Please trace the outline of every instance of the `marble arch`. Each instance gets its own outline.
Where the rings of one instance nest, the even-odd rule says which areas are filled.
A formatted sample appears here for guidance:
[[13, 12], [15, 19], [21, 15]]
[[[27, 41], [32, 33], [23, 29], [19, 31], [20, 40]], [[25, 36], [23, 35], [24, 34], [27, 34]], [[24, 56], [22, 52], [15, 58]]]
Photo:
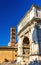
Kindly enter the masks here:
[[[33, 64], [34, 61], [36, 60], [37, 62], [40, 62], [41, 61], [41, 51], [39, 52], [40, 49], [41, 49], [41, 8], [35, 5], [32, 5], [31, 9], [26, 14], [22, 19], [18, 25], [18, 58], [17, 58], [17, 62], [20, 62], [21, 63], [21, 65], [32, 65], [33, 64], [33, 65], [35, 65], [35, 64]], [[28, 43], [26, 40], [25, 41], [23, 41], [24, 37], [25, 36], [29, 38], [29, 45], [27, 45], [24, 43], [25, 45], [23, 46], [23, 42], [27, 42]], [[38, 33], [37, 33], [37, 28], [36, 25], [39, 26], [40, 29], [38, 29]], [[39, 35], [37, 36], [37, 34]], [[27, 38], [26, 38], [27, 39]], [[30, 46], [29, 46], [30, 45]], [[24, 52], [24, 53], [23, 53]], [[37, 59], [37, 60], [36, 59]], [[32, 64], [31, 64], [32, 63]], [[36, 65], [37, 65], [37, 64]], [[41, 64], [40, 64], [41, 65]]]

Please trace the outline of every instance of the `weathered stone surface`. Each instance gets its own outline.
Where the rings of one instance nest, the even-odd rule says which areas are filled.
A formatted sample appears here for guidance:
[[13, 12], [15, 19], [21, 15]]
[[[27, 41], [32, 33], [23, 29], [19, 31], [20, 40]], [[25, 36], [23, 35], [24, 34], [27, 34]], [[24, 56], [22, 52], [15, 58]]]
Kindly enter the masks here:
[[[20, 56], [17, 59], [19, 59], [19, 60], [16, 60], [22, 63], [25, 63], [21, 65], [27, 64], [26, 65], [38, 65], [39, 64], [39, 60], [41, 56], [40, 56], [41, 54], [40, 54], [41, 51], [40, 49], [41, 49], [41, 44], [40, 43], [41, 43], [40, 39], [41, 40], [41, 36], [40, 36], [41, 34], [40, 33], [41, 33], [41, 15], [40, 14], [41, 14], [41, 8], [36, 6], [32, 6], [32, 8], [28, 11], [28, 13], [27, 12], [23, 19], [21, 20], [21, 22], [19, 23], [19, 25], [18, 25], [18, 40], [19, 42], [18, 42], [18, 55]], [[25, 43], [23, 41], [23, 39], [26, 40], [24, 39], [26, 35], [26, 37], [29, 38], [29, 44], [28, 44], [28, 40], [27, 40], [27, 43]], [[40, 30], [39, 31], [37, 30], [37, 26], [39, 26], [40, 27]], [[29, 47], [29, 51], [30, 51], [29, 54], [27, 53], [28, 52], [28, 47]], [[25, 50], [27, 50], [27, 52], [25, 53]], [[26, 46], [28, 46], [27, 48]], [[22, 55], [21, 57], [20, 55]], [[25, 45], [25, 48], [24, 48]], [[24, 50], [24, 49], [26, 49]], [[26, 54], [28, 54], [26, 55]], [[25, 58], [25, 57], [27, 57]], [[20, 60], [20, 59], [22, 59]], [[23, 60], [21, 61], [21, 60]], [[39, 23], [40, 22], [40, 23]], [[38, 34], [37, 34], [38, 33]], [[40, 35], [39, 34], [40, 34]], [[27, 45], [28, 44], [28, 45]], [[23, 53], [24, 52], [24, 53]], [[40, 55], [39, 55], [40, 54]], [[40, 56], [40, 57], [39, 57]], [[24, 59], [25, 59], [25, 60]], [[28, 60], [28, 61], [27, 60]], [[23, 62], [22, 62], [23, 61]], [[27, 61], [27, 62], [26, 62]]]

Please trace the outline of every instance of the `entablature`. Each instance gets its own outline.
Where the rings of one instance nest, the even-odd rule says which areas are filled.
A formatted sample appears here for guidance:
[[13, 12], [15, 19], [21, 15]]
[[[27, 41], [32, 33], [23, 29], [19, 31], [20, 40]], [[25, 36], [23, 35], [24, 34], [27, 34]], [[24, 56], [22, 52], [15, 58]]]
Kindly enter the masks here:
[[27, 24], [29, 25], [30, 22], [32, 22], [32, 20], [36, 19], [34, 20], [38, 20], [41, 19], [41, 8], [37, 6], [36, 8], [36, 6], [32, 6], [31, 8], [22, 19], [18, 25], [18, 32], [19, 34], [21, 30], [24, 29]]

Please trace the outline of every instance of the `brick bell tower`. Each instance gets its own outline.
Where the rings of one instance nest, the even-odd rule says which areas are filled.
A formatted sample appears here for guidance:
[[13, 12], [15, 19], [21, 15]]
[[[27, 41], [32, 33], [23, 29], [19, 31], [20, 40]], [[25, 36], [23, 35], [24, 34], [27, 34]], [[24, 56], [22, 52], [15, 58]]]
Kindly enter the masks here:
[[8, 46], [14, 46], [16, 42], [16, 28], [12, 27], [14, 28], [10, 28], [10, 43], [9, 41]]

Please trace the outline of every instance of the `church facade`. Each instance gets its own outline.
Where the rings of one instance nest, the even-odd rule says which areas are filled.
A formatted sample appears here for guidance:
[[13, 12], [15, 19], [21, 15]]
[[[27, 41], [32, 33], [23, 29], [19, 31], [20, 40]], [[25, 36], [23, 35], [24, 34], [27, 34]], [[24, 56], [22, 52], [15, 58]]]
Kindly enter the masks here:
[[41, 7], [34, 5], [32, 5], [32, 6], [28, 12], [27, 12], [18, 25], [18, 55], [17, 62], [20, 62], [21, 64], [22, 65], [41, 65]]

